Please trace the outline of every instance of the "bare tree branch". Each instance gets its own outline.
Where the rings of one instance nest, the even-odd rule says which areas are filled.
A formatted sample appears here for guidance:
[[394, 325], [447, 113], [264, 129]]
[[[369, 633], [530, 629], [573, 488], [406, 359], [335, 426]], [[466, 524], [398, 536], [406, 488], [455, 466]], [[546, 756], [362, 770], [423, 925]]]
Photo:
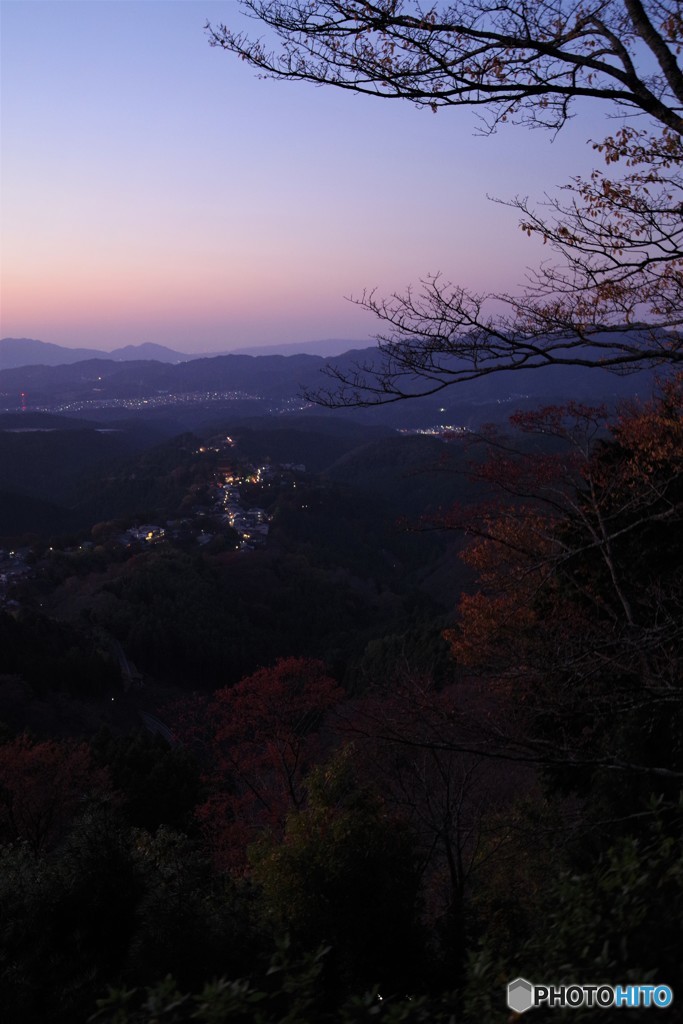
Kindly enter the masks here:
[[558, 131], [572, 115], [575, 99], [592, 98], [623, 117], [644, 116], [648, 127], [627, 126], [595, 147], [609, 165], [621, 162], [626, 171], [613, 177], [596, 170], [589, 180], [573, 179], [560, 199], [548, 197], [542, 213], [521, 197], [510, 203], [522, 213], [522, 229], [548, 243], [552, 257], [532, 274], [520, 296], [471, 294], [438, 273], [426, 276], [417, 288], [383, 298], [370, 289], [353, 301], [382, 321], [377, 357], [370, 363], [325, 370], [331, 382], [305, 396], [328, 407], [379, 404], [438, 393], [445, 387], [503, 371], [565, 365], [608, 368], [618, 372], [680, 362], [683, 357], [683, 74], [678, 57], [683, 33], [679, 0], [463, 0], [425, 5], [412, 0], [241, 0], [241, 10], [268, 28], [280, 45], [278, 50], [223, 25], [207, 26], [210, 44], [240, 56], [267, 77], [309, 81], [390, 99], [407, 99], [424, 108], [473, 106], [489, 132], [505, 120]]

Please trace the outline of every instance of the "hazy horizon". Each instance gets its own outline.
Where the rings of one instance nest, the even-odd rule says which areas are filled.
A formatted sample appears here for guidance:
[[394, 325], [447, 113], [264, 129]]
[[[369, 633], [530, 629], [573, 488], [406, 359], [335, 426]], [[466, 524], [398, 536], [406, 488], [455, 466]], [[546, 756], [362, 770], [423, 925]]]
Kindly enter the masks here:
[[518, 231], [516, 211], [488, 201], [487, 194], [506, 199], [527, 193], [542, 200], [544, 191], [591, 167], [595, 156], [587, 140], [606, 134], [602, 111], [590, 110], [553, 140], [547, 135], [511, 126], [492, 138], [476, 137], [477, 123], [471, 111], [420, 111], [411, 106], [297, 84], [262, 81], [243, 63], [209, 46], [203, 28], [206, 20], [260, 29], [239, 15], [236, 5], [215, 0], [144, 3], [2, 0], [2, 184], [3, 248], [1, 337], [31, 337], [62, 346], [107, 349], [154, 342], [191, 354], [337, 338], [369, 343], [380, 324], [345, 298], [376, 286], [381, 294], [401, 290], [433, 271], [477, 291], [514, 291], [541, 253], [541, 246]]
[[[82, 344], [71, 345], [51, 342], [43, 338], [17, 337], [0, 337], [0, 343], [17, 342], [37, 343], [74, 351], [97, 351], [106, 354], [133, 348], [141, 348], [149, 345], [161, 347], [182, 355], [195, 356], [206, 356], [228, 354], [270, 354], [271, 350], [287, 354], [305, 353], [307, 351], [323, 355], [337, 355], [354, 348], [368, 348], [376, 345], [376, 338], [325, 338], [305, 339], [299, 342], [281, 343], [277, 341], [250, 346], [235, 345], [229, 348], [219, 348], [202, 351], [188, 351], [179, 345], [161, 342], [144, 342], [105, 346]], [[0, 369], [4, 368], [0, 362]]]

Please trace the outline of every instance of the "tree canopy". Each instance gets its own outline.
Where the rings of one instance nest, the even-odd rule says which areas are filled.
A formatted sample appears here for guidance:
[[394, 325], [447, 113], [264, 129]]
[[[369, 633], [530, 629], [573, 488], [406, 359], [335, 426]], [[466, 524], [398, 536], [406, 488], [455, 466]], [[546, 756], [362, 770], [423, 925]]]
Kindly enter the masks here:
[[331, 384], [315, 393], [315, 400], [328, 405], [374, 404], [438, 392], [448, 385], [504, 370], [560, 365], [606, 366], [623, 371], [648, 365], [679, 363], [682, 357], [680, 333], [683, 298], [683, 73], [679, 59], [683, 19], [680, 0], [501, 0], [461, 0], [423, 5], [412, 0], [241, 0], [242, 10], [272, 30], [280, 46], [269, 50], [262, 40], [220, 25], [207, 27], [211, 44], [238, 55], [268, 77], [314, 82], [384, 98], [406, 99], [429, 109], [469, 105], [479, 112], [486, 132], [507, 121], [558, 131], [574, 113], [577, 99], [601, 101], [622, 123], [607, 139], [593, 143], [606, 165], [585, 179], [574, 178], [539, 211], [522, 197], [509, 202], [521, 212], [521, 228], [547, 242], [552, 256], [529, 276], [529, 284], [520, 295], [472, 294], [440, 273], [429, 275], [416, 287], [384, 298], [369, 290], [355, 301], [381, 320], [384, 333], [379, 335], [381, 359], [351, 369], [331, 368]]
[[[513, 416], [513, 424], [523, 433], [565, 440], [565, 448], [543, 457], [515, 450], [515, 440], [493, 439], [491, 459], [478, 470], [498, 486], [498, 498], [477, 511], [454, 508], [443, 515], [443, 526], [464, 530], [473, 539], [465, 555], [478, 574], [478, 590], [461, 596], [458, 623], [446, 634], [462, 670], [485, 682], [481, 692], [499, 756], [541, 765], [562, 786], [596, 794], [608, 779], [628, 779], [627, 799], [633, 801], [640, 786], [646, 796], [655, 789], [677, 803], [682, 777], [680, 740], [681, 618], [680, 528], [681, 506], [682, 395], [680, 379], [669, 382], [655, 402], [625, 410], [606, 435], [600, 434], [601, 411], [574, 405]], [[613, 802], [624, 798], [614, 781]]]

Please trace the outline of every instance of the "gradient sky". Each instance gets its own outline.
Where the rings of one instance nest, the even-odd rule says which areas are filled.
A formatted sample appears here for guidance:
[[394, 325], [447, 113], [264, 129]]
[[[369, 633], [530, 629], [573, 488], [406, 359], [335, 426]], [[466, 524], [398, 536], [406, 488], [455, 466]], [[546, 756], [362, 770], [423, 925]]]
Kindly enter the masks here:
[[513, 290], [540, 256], [539, 247], [518, 230], [516, 212], [487, 201], [487, 194], [509, 199], [518, 194], [538, 197], [595, 162], [587, 140], [607, 134], [597, 109], [574, 121], [554, 142], [549, 135], [510, 126], [491, 138], [476, 136], [477, 123], [469, 110], [432, 112], [310, 85], [259, 80], [247, 65], [207, 44], [204, 22], [247, 25], [235, 2], [218, 0], [1, 0], [2, 290], [0, 336], [32, 337], [58, 344], [107, 348], [152, 341], [188, 352], [218, 351], [244, 346], [330, 338], [367, 339], [379, 323], [345, 299], [369, 286], [389, 293], [440, 269], [452, 281], [479, 290]]

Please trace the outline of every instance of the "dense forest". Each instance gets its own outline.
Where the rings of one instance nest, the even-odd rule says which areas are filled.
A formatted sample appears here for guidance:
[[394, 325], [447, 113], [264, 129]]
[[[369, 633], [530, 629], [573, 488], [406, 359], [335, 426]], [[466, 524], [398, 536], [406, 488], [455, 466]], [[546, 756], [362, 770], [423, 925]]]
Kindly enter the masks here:
[[[350, 420], [220, 423], [169, 438], [129, 425], [110, 433], [54, 417], [31, 433], [0, 433], [5, 486], [29, 511], [19, 527], [15, 501], [9, 502], [0, 537], [0, 997], [7, 1022], [103, 1022], [471, 1022], [508, 1020], [506, 984], [518, 976], [555, 984], [663, 983], [681, 992], [680, 923], [683, 919], [681, 635], [683, 531], [683, 388], [671, 377], [648, 399], [608, 411], [573, 403], [523, 412], [494, 427], [436, 438], [360, 426]], [[583, 1006], [568, 1011], [576, 1021], [611, 1018], [611, 1011]], [[536, 1009], [538, 1021], [566, 1014]], [[683, 1020], [675, 1002], [666, 1019]]]

